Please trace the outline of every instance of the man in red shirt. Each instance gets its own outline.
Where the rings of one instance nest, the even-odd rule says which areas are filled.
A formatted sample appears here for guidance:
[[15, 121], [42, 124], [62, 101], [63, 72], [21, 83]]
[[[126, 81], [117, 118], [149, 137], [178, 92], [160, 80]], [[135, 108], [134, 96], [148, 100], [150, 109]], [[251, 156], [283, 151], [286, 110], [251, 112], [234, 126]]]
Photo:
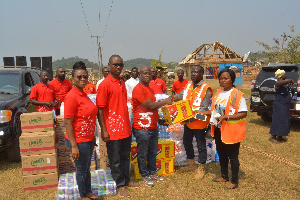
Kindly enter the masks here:
[[87, 94], [96, 94], [96, 87], [93, 83], [88, 81], [86, 86], [84, 87], [83, 91]]
[[56, 98], [59, 102], [59, 104], [55, 107], [56, 111], [56, 115], [60, 115], [60, 107], [62, 102], [64, 102], [65, 97], [67, 94], [72, 88], [72, 84], [70, 80], [65, 79], [66, 72], [64, 68], [60, 67], [56, 70], [56, 78], [49, 82], [49, 85], [53, 86], [55, 89], [55, 94]]
[[124, 81], [119, 77], [124, 67], [123, 60], [119, 55], [112, 55], [109, 60], [108, 66], [110, 69], [110, 74], [101, 83], [98, 88], [96, 100], [96, 104], [98, 108], [98, 120], [101, 127], [102, 138], [106, 145], [112, 176], [117, 186], [118, 193], [122, 196], [130, 196], [130, 195], [125, 186], [134, 187], [138, 187], [138, 184], [131, 181], [129, 173], [131, 145], [131, 132], [130, 123], [127, 105], [127, 93]]
[[157, 77], [157, 73], [156, 69], [152, 68], [151, 67], [151, 71], [152, 79], [149, 84], [149, 87], [153, 90], [155, 94], [161, 94], [166, 93], [167, 89], [165, 82], [161, 79]]
[[177, 80], [173, 83], [172, 92], [173, 95], [180, 93], [182, 90], [183, 92], [183, 90], [185, 86], [188, 82], [188, 80], [184, 79], [183, 80], [184, 72], [182, 69], [179, 69], [177, 72], [178, 80]]
[[138, 161], [139, 171], [142, 176], [142, 179], [147, 186], [154, 186], [153, 180], [160, 182], [164, 181], [163, 177], [158, 176], [156, 172], [156, 157], [158, 149], [158, 131], [157, 127], [158, 117], [158, 111], [157, 109], [167, 104], [172, 104], [172, 96], [164, 100], [157, 102], [153, 90], [149, 86], [151, 79], [151, 72], [149, 67], [145, 66], [140, 69], [139, 75], [140, 81], [133, 90], [132, 97], [134, 118], [133, 119], [133, 133], [136, 138], [137, 142], [138, 152]]
[[40, 82], [37, 84], [33, 86], [30, 95], [30, 99], [32, 104], [36, 105], [37, 112], [43, 112], [52, 111], [57, 104], [59, 103], [55, 98], [55, 91], [54, 87], [48, 84], [47, 85], [49, 78], [49, 74], [47, 71], [43, 70], [40, 74]]

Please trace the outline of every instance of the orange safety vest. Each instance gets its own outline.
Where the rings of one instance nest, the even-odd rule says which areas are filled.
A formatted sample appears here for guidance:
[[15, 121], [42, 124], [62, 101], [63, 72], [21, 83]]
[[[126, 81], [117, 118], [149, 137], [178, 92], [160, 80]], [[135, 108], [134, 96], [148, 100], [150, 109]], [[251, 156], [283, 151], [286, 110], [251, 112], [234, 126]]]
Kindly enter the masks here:
[[[189, 99], [192, 110], [198, 110], [206, 94], [206, 92], [209, 88], [210, 89], [212, 93], [212, 91], [211, 87], [204, 82], [199, 86], [197, 86], [193, 91], [193, 86], [192, 81], [191, 81], [187, 83], [184, 89], [183, 98], [183, 100], [185, 100]], [[210, 116], [207, 116], [206, 121], [198, 120], [192, 121], [194, 122], [187, 123], [187, 126], [191, 129], [202, 129], [207, 128], [208, 125], [210, 120]]]
[[[228, 120], [230, 121], [223, 120], [221, 126], [221, 139], [224, 143], [229, 144], [231, 144], [236, 143], [241, 141], [245, 138], [246, 134], [246, 118], [242, 118], [244, 119], [236, 120]], [[245, 96], [242, 92], [235, 88], [233, 88], [230, 94], [229, 99], [226, 106], [224, 116], [232, 115], [238, 112], [239, 104], [240, 106], [241, 98]], [[215, 102], [220, 93], [223, 91], [223, 87], [221, 90], [220, 88], [212, 99], [211, 110], [215, 110]], [[213, 124], [211, 127], [211, 134], [214, 138], [214, 133], [215, 127]]]

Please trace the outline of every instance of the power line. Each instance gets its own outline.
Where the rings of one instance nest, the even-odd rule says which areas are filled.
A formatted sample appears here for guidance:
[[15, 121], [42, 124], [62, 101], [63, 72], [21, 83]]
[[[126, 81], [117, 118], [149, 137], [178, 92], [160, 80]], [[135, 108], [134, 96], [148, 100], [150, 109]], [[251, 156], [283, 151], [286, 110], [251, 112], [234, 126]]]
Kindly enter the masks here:
[[[104, 30], [102, 37], [104, 37], [105, 33], [106, 32], [110, 17], [113, 5], [114, 1], [113, 3], [113, 0], [112, 0], [109, 12], [106, 24]], [[99, 22], [100, 20], [100, 12], [99, 14]]]

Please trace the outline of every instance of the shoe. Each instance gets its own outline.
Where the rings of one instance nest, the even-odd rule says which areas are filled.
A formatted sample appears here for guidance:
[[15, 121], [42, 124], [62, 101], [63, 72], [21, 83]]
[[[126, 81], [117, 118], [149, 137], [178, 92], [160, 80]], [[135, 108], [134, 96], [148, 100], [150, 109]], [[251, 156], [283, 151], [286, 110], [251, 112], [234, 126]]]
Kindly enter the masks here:
[[159, 177], [156, 173], [152, 175], [151, 174], [151, 179], [156, 181], [159, 182], [163, 182], [166, 180], [160, 176]]
[[89, 198], [91, 200], [102, 200], [103, 198], [104, 197], [99, 197], [93, 194], [94, 193], [89, 193], [88, 195], [87, 193], [87, 198]]
[[200, 180], [203, 179], [203, 178], [205, 174], [205, 164], [198, 164], [198, 168], [196, 169], [196, 173], [195, 178], [196, 180]]
[[118, 189], [118, 194], [121, 196], [125, 197], [129, 197], [130, 195], [128, 191], [125, 187], [121, 187], [119, 188]]
[[132, 181], [130, 181], [127, 185], [128, 187], [135, 188], [139, 188], [140, 185], [139, 184]]
[[142, 178], [142, 181], [148, 186], [153, 187], [154, 186], [154, 182], [152, 180], [150, 176], [146, 176]]
[[282, 137], [278, 137], [277, 141], [278, 139], [278, 142], [287, 142], [287, 139]]
[[198, 168], [197, 167], [197, 166], [194, 159], [187, 159], [188, 163], [188, 165], [180, 168], [181, 173], [182, 172], [186, 172], [193, 171]]
[[228, 182], [229, 180], [229, 178], [225, 178], [227, 179], [220, 177], [214, 179], [211, 181], [216, 182]]
[[238, 188], [238, 184], [228, 183], [223, 187], [228, 190], [229, 190]]
[[276, 144], [279, 144], [279, 141], [274, 138], [272, 138], [272, 137], [268, 140]]

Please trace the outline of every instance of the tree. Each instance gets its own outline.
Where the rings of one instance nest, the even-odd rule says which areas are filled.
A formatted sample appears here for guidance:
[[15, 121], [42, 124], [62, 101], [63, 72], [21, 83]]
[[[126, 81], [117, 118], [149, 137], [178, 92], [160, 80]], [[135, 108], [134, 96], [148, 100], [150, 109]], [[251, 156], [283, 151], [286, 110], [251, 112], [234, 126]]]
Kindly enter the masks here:
[[263, 46], [267, 52], [265, 52], [269, 57], [270, 62], [294, 63], [300, 63], [300, 50], [299, 52], [300, 46], [300, 36], [298, 33], [295, 37], [293, 34], [295, 32], [294, 30], [294, 25], [290, 26], [289, 27], [289, 28], [291, 32], [290, 36], [284, 32], [281, 36], [280, 38], [273, 38], [275, 45], [271, 46], [263, 42], [260, 42], [255, 40], [258, 44]]

